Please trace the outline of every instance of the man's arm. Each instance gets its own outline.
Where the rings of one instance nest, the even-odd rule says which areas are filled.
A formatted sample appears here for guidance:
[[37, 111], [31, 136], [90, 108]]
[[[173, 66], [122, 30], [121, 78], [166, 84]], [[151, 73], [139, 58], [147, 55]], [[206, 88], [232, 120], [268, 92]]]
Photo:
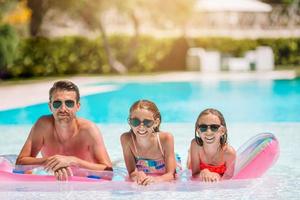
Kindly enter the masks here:
[[32, 128], [28, 137], [16, 161], [17, 166], [18, 165], [41, 165], [45, 162], [46, 158], [36, 158], [37, 155], [41, 149], [43, 145], [43, 133], [48, 130], [45, 130], [45, 120], [42, 116], [35, 124]]
[[112, 170], [112, 164], [105, 146], [104, 141], [102, 135], [99, 130], [97, 126], [93, 124], [91, 128], [90, 128], [92, 139], [91, 144], [92, 142], [92, 152], [94, 155], [95, 159], [97, 162], [98, 163], [93, 163], [83, 160], [79, 158], [75, 157], [75, 163], [80, 167], [89, 169], [94, 170]]

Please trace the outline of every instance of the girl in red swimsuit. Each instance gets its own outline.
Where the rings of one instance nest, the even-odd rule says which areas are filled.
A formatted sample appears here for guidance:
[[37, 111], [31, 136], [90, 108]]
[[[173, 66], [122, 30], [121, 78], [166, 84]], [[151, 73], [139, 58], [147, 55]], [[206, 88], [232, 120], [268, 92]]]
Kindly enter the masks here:
[[233, 174], [234, 168], [234, 163], [236, 155], [234, 148], [227, 144], [227, 130], [225, 120], [221, 112], [215, 109], [206, 109], [200, 113], [197, 119], [195, 126], [195, 138], [191, 142], [190, 153], [188, 161], [189, 167], [191, 168], [193, 177], [202, 181], [209, 182], [213, 182], [218, 181], [222, 179], [226, 179], [230, 178]]

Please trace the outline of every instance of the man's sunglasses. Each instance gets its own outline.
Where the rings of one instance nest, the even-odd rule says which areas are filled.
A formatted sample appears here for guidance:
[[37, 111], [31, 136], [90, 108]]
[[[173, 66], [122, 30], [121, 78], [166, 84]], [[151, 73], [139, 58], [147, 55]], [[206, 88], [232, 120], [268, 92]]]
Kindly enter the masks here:
[[145, 119], [142, 121], [140, 119], [136, 118], [129, 118], [129, 120], [128, 120], [130, 125], [132, 125], [134, 127], [138, 127], [141, 123], [148, 128], [151, 128], [149, 127], [153, 126], [154, 122], [153, 120]]
[[217, 124], [213, 124], [209, 125], [205, 124], [201, 124], [196, 126], [199, 128], [200, 132], [205, 132], [209, 129], [208, 128], [213, 132], [217, 132], [221, 126], [222, 125]]
[[56, 109], [60, 108], [64, 102], [65, 106], [66, 104], [66, 107], [71, 108], [73, 108], [75, 104], [75, 101], [71, 100], [62, 101], [58, 100], [54, 101], [52, 103], [53, 108]]

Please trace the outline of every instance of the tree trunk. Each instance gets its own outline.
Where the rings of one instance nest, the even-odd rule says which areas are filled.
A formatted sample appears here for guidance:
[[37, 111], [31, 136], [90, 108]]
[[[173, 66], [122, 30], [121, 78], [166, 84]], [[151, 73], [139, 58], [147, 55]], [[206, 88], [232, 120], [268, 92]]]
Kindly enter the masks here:
[[101, 20], [87, 9], [84, 9], [80, 14], [85, 24], [89, 27], [93, 29], [99, 29], [101, 34], [101, 37], [103, 42], [104, 48], [108, 61], [108, 63], [111, 68], [119, 73], [123, 74], [127, 72], [126, 66], [125, 68], [124, 65], [116, 60], [112, 54], [111, 50], [105, 29]]
[[30, 35], [33, 37], [37, 37], [40, 32], [40, 30], [44, 17], [45, 16], [48, 9], [48, 0], [29, 0], [27, 1], [27, 5], [31, 10], [32, 14], [30, 24]]
[[101, 33], [101, 35], [103, 42], [104, 47], [108, 60], [108, 62], [111, 68], [115, 70], [119, 73], [123, 74], [127, 72], [127, 69], [123, 64], [116, 60], [112, 54], [108, 39], [106, 33], [105, 29], [101, 20], [101, 18], [98, 23], [98, 27]]
[[132, 63], [133, 65], [134, 56], [139, 45], [140, 34], [139, 29], [140, 24], [138, 19], [133, 10], [130, 13], [130, 17], [133, 23], [134, 29], [134, 36], [132, 40], [131, 41], [130, 47], [128, 53], [126, 57], [125, 64], [127, 67], [131, 67]]

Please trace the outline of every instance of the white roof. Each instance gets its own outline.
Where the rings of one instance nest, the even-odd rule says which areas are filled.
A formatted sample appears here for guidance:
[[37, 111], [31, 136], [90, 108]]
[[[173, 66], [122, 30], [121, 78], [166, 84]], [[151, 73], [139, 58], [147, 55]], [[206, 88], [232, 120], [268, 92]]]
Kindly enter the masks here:
[[255, 0], [197, 0], [196, 5], [196, 10], [203, 12], [254, 12], [270, 12], [273, 8], [268, 4]]

